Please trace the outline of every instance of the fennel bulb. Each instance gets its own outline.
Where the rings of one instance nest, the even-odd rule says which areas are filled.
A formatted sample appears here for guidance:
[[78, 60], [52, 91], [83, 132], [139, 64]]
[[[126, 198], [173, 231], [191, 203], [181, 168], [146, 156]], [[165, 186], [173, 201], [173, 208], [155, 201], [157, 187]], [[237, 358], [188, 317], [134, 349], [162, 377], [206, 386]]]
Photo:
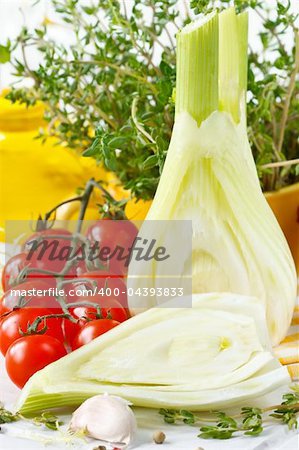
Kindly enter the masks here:
[[[266, 308], [266, 317], [272, 343], [277, 345], [285, 336], [291, 320], [296, 294], [297, 281], [294, 263], [285, 238], [261, 190], [247, 136], [246, 125], [247, 35], [247, 14], [235, 15], [235, 9], [231, 8], [219, 14], [213, 13], [204, 19], [186, 26], [178, 35], [176, 113], [174, 128], [165, 164], [154, 200], [145, 221], [192, 219], [193, 228], [192, 243], [192, 277], [194, 293], [215, 291], [222, 292], [233, 292], [257, 297]], [[128, 299], [132, 311], [137, 313], [139, 307], [153, 307], [165, 300], [158, 297], [150, 297], [140, 300], [135, 297]], [[163, 272], [163, 264], [153, 263], [147, 266], [148, 287], [156, 287]], [[143, 286], [143, 278], [129, 277], [129, 287], [136, 289]], [[140, 267], [132, 260], [129, 275], [140, 274]], [[184, 254], [178, 264], [184, 276]], [[158, 238], [162, 244], [166, 237], [162, 230]]]
[[241, 403], [262, 395], [289, 381], [287, 367], [282, 367], [272, 355], [265, 319], [264, 308], [256, 298], [226, 293], [213, 293], [211, 294], [193, 294], [193, 308], [153, 308], [128, 320], [112, 330], [33, 375], [23, 389], [17, 408], [24, 415], [45, 408], [54, 408], [80, 404], [85, 399], [101, 393], [106, 393], [124, 398], [136, 406], [185, 408], [193, 410], [210, 410]]

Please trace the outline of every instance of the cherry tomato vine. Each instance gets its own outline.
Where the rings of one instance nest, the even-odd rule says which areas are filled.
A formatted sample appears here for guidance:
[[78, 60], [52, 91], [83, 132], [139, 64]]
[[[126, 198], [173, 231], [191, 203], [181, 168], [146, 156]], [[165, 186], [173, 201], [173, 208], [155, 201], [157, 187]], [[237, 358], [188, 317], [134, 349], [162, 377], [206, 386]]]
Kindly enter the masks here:
[[[104, 239], [104, 243], [110, 248], [116, 245], [116, 240], [119, 236], [122, 245], [129, 247], [136, 237], [137, 229], [131, 222], [120, 222], [125, 216], [123, 202], [117, 202], [96, 180], [90, 179], [81, 194], [57, 205], [43, 216], [39, 216], [34, 232], [25, 242], [21, 253], [10, 258], [3, 271], [2, 278], [4, 292], [0, 307], [0, 346], [2, 353], [6, 355], [6, 366], [9, 376], [17, 386], [22, 387], [31, 375], [41, 368], [66, 354], [65, 345], [68, 350], [76, 349], [118, 325], [129, 318], [126, 302], [126, 266], [109, 261], [104, 263], [97, 258], [91, 262], [87, 256], [88, 252], [95, 243]], [[104, 210], [101, 218], [110, 220], [99, 220], [89, 227], [86, 233], [82, 234], [82, 226], [91, 195], [94, 189], [100, 190], [107, 205], [112, 206]], [[55, 228], [56, 211], [62, 204], [81, 201], [78, 219], [73, 234], [65, 229]], [[57, 245], [56, 249], [63, 254], [65, 247], [69, 249], [68, 257], [64, 259], [51, 258], [50, 246], [45, 248], [42, 258], [36, 257], [35, 252], [41, 244], [46, 241]], [[95, 291], [91, 302], [85, 293], [81, 299], [78, 293], [80, 288]], [[38, 300], [32, 293], [36, 289], [49, 293]], [[120, 297], [106, 295], [107, 287], [120, 293]], [[110, 225], [118, 222], [117, 229], [109, 230]], [[84, 255], [80, 250], [83, 245], [88, 250]], [[13, 291], [19, 290], [21, 294], [14, 298]], [[37, 362], [33, 364], [31, 355], [34, 353]], [[37, 357], [39, 351], [43, 351], [43, 358]], [[52, 288], [53, 297], [49, 294]]]

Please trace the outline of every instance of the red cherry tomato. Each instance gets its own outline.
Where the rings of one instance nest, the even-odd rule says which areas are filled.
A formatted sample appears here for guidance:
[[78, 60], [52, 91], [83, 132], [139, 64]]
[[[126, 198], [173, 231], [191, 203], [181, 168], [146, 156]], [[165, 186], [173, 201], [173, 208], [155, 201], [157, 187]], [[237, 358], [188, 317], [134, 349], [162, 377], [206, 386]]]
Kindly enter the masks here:
[[2, 286], [4, 291], [6, 291], [10, 286], [10, 280], [14, 280], [18, 275], [20, 271], [24, 268], [24, 254], [22, 253], [17, 255], [16, 255], [9, 259], [5, 265], [3, 270], [2, 273]]
[[[50, 291], [53, 285], [49, 284], [50, 280], [46, 281], [30, 280], [16, 286], [11, 289], [7, 290], [4, 294], [1, 300], [0, 307], [0, 315], [4, 314], [12, 310], [16, 307], [20, 306], [20, 301], [22, 306], [30, 308], [51, 308], [55, 312], [59, 312], [61, 309], [58, 303], [53, 295], [49, 295], [51, 291]], [[46, 295], [37, 295], [39, 290], [40, 291], [46, 292]], [[55, 283], [55, 280], [52, 281]]]
[[[27, 332], [28, 326], [32, 324], [37, 317], [52, 314], [51, 309], [39, 308], [22, 308], [12, 312], [4, 317], [0, 324], [0, 349], [4, 356], [8, 349], [13, 342], [22, 337], [22, 333]], [[44, 335], [52, 336], [63, 342], [62, 320], [58, 318], [47, 318], [40, 323], [37, 328], [37, 331], [41, 331], [46, 325], [47, 328]]]
[[[34, 233], [29, 237], [26, 240], [23, 245], [23, 249], [26, 251], [30, 250], [32, 246], [34, 241], [46, 240], [46, 239], [50, 241], [55, 240], [57, 241], [57, 246], [54, 246], [59, 250], [65, 246], [65, 245], [71, 241], [67, 238], [71, 238], [72, 233], [67, 230], [58, 228], [59, 229], [51, 228], [49, 229], [42, 230]], [[52, 251], [50, 249], [45, 252]]]
[[[3, 290], [5, 291], [9, 289], [13, 283], [15, 283], [17, 278], [21, 271], [27, 267], [34, 268], [39, 268], [37, 269], [43, 268], [41, 263], [33, 266], [31, 262], [27, 260], [27, 253], [23, 252], [14, 256], [8, 260], [4, 267], [2, 274], [2, 282]], [[31, 272], [28, 276], [28, 278], [39, 277], [40, 274], [37, 272], [35, 273]], [[23, 282], [25, 280], [21, 279], [18, 284]]]
[[[28, 238], [24, 244], [24, 249], [27, 253], [27, 260], [34, 268], [37, 264], [41, 269], [57, 272], [61, 272], [64, 268], [69, 259], [71, 251], [74, 245], [70, 239], [72, 235], [68, 230], [60, 229], [47, 229], [35, 233]], [[74, 268], [69, 271], [68, 276], [73, 276], [76, 274]]]
[[73, 341], [72, 345], [72, 349], [74, 350], [82, 346], [87, 344], [97, 337], [105, 333], [115, 327], [119, 325], [120, 323], [116, 321], [108, 319], [99, 319], [87, 323], [82, 327], [77, 335]]
[[95, 223], [91, 225], [88, 229], [86, 233], [87, 238], [92, 242], [98, 241], [101, 245], [116, 244], [125, 247], [132, 244], [138, 232], [137, 228], [131, 221], [125, 220], [100, 220]]
[[45, 335], [32, 335], [23, 337], [17, 340], [11, 345], [7, 351], [5, 359], [6, 369], [11, 380], [21, 389], [32, 375], [46, 366], [66, 355], [66, 351], [62, 343], [57, 339], [51, 336]]
[[[108, 318], [115, 320], [119, 322], [123, 322], [128, 319], [128, 313], [115, 298], [108, 298], [107, 300], [101, 296], [96, 296], [93, 298], [93, 302], [99, 305], [100, 309], [101, 318]], [[77, 307], [73, 309], [74, 315], [81, 319], [84, 317], [91, 320], [97, 318], [97, 312], [96, 308], [91, 308]]]
[[[127, 291], [126, 286], [122, 278], [109, 272], [98, 270], [100, 271], [95, 271], [83, 273], [74, 283], [67, 285], [67, 295], [68, 301], [81, 301], [83, 296], [84, 298], [89, 297], [89, 301], [93, 302], [93, 301], [97, 302], [100, 297], [101, 299], [101, 307], [110, 307], [109, 299], [118, 301], [123, 308], [127, 308]], [[96, 296], [84, 295], [84, 290], [91, 291], [96, 287]], [[76, 295], [71, 295], [70, 289]], [[109, 292], [105, 296], [106, 288]], [[80, 281], [80, 279], [88, 281]]]
[[[67, 319], [64, 319], [63, 324], [65, 339], [70, 346], [75, 337], [83, 326], [89, 321], [99, 319], [97, 309], [90, 307], [79, 306], [74, 308], [70, 308], [69, 313], [77, 320], [77, 324]], [[128, 314], [126, 310], [122, 307], [118, 301], [114, 299], [109, 300], [110, 307], [106, 308], [101, 308], [101, 318], [103, 319], [110, 318], [120, 323], [128, 319]], [[100, 300], [95, 302], [101, 305]]]
[[[2, 274], [2, 282], [3, 290], [5, 291], [14, 286], [11, 284], [17, 281], [16, 280], [21, 271], [26, 268], [31, 269], [44, 269], [46, 268], [44, 260], [38, 261], [35, 257], [28, 259], [28, 254], [24, 252], [11, 257], [4, 267]], [[56, 282], [53, 276], [51, 275], [39, 273], [38, 270], [36, 272], [34, 271], [27, 274], [25, 278], [20, 278], [17, 284], [19, 284], [25, 281], [44, 281], [51, 284], [56, 286]]]
[[[130, 221], [106, 220], [100, 220], [88, 228], [86, 235], [93, 245], [96, 241], [100, 248], [109, 247], [111, 253], [113, 254], [117, 247], [124, 249], [123, 256], [128, 255], [129, 250], [133, 244], [134, 240], [138, 234], [138, 230], [134, 224]], [[108, 266], [111, 271], [118, 275], [125, 275], [127, 272], [127, 268], [126, 261], [118, 259], [117, 255], [116, 255], [109, 259]], [[100, 263], [105, 264], [105, 262], [102, 257]], [[105, 255], [106, 258], [109, 255]]]

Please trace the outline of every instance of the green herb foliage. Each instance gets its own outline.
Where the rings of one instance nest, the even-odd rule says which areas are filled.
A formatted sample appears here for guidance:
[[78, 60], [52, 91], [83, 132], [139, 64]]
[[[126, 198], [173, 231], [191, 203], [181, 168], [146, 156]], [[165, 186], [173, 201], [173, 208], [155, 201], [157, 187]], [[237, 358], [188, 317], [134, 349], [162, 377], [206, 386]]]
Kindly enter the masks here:
[[60, 421], [59, 421], [58, 417], [49, 412], [44, 412], [40, 415], [42, 416], [35, 417], [33, 420], [36, 425], [40, 425], [41, 424], [45, 425], [48, 429], [53, 430], [58, 430], [59, 426], [63, 423]]
[[276, 408], [271, 416], [279, 420], [288, 425], [289, 429], [296, 428], [298, 427], [298, 414], [299, 390], [298, 388], [295, 394], [290, 393], [282, 395], [284, 400], [279, 408]]
[[[283, 400], [281, 404], [262, 409], [254, 407], [246, 407], [242, 408], [240, 414], [232, 417], [223, 412], [216, 412], [216, 419], [210, 417], [206, 418], [201, 415], [186, 410], [160, 409], [159, 413], [164, 417], [164, 421], [169, 424], [182, 423], [190, 425], [200, 425], [200, 434], [197, 436], [204, 439], [217, 439], [224, 440], [232, 438], [237, 432], [238, 435], [255, 436], [261, 434], [263, 430], [263, 425], [264, 415], [270, 411], [274, 411], [270, 416], [288, 425], [289, 429], [297, 428], [298, 424], [299, 402], [299, 391], [298, 386], [292, 388], [294, 391], [283, 395]], [[213, 425], [205, 425], [209, 422], [213, 422]]]
[[45, 411], [41, 415], [31, 419], [24, 418], [19, 412], [13, 413], [7, 410], [0, 403], [0, 424], [10, 423], [21, 420], [23, 419], [32, 423], [35, 425], [43, 425], [49, 429], [53, 430], [57, 430], [62, 423], [58, 418], [58, 417], [49, 412]]
[[[102, 162], [108, 170], [115, 172], [122, 184], [138, 198], [149, 199], [154, 195], [164, 163], [174, 119], [175, 55], [175, 33], [196, 14], [209, 12], [213, 8], [225, 8], [233, 3], [228, 0], [193, 0], [178, 11], [176, 0], [133, 0], [129, 2], [114, 0], [92, 0], [88, 3], [77, 0], [51, 0], [58, 16], [59, 26], [68, 28], [73, 37], [73, 44], [67, 47], [51, 40], [48, 32], [51, 25], [47, 20], [33, 32], [23, 27], [17, 39], [0, 47], [0, 62], [6, 62], [11, 59], [15, 74], [20, 80], [31, 78], [34, 84], [30, 90], [14, 86], [8, 97], [13, 102], [20, 101], [30, 105], [41, 99], [45, 104], [47, 128], [40, 131], [40, 138], [45, 139], [50, 135], [56, 136], [60, 142]], [[239, 11], [249, 9], [261, 19], [262, 27], [259, 36], [262, 51], [249, 50], [248, 95], [248, 131], [262, 186], [267, 190], [275, 189], [299, 180], [299, 166], [295, 164], [299, 156], [298, 131], [299, 109], [299, 83], [295, 75], [299, 68], [299, 42], [295, 53], [295, 22], [297, 18], [291, 11], [289, 0], [272, 0], [271, 11], [266, 10], [268, 2], [260, 0], [235, 0], [234, 4]], [[30, 67], [26, 58], [27, 52], [33, 45], [41, 53], [42, 61], [37, 69]], [[285, 33], [291, 33], [294, 40], [294, 46], [289, 52], [284, 43]], [[22, 58], [15, 58], [16, 48], [21, 48]]]
[[0, 406], [0, 424], [10, 423], [15, 421], [19, 420], [19, 418], [18, 414], [14, 414], [11, 412], [5, 409], [1, 403]]

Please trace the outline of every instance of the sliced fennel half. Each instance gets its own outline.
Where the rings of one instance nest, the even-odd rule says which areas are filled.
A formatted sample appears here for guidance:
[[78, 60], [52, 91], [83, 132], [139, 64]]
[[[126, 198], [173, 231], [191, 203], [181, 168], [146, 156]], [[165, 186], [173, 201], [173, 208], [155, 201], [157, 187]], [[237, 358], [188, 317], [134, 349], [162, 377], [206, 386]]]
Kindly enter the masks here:
[[[176, 109], [175, 122], [170, 145], [158, 188], [146, 221], [179, 220], [187, 219], [192, 220], [193, 231], [192, 240], [192, 288], [195, 293], [215, 291], [240, 293], [257, 297], [266, 308], [266, 316], [272, 343], [277, 344], [283, 339], [289, 326], [296, 296], [297, 281], [294, 263], [285, 238], [261, 190], [247, 136], [246, 126], [247, 34], [247, 14], [236, 15], [233, 8], [218, 14], [212, 14], [206, 20], [188, 25], [178, 34]], [[145, 275], [148, 288], [159, 286], [159, 277], [163, 277], [163, 263], [152, 262], [145, 267], [131, 261], [129, 273], [129, 286], [136, 290], [144, 285]], [[131, 310], [137, 314], [139, 306], [151, 308], [165, 299], [150, 296], [142, 299], [134, 297], [129, 298]], [[182, 254], [181, 260], [177, 262], [180, 276], [186, 274], [187, 255]], [[160, 246], [167, 240], [167, 233], [161, 229], [157, 232]], [[140, 231], [141, 236], [148, 223]]]
[[287, 369], [279, 364], [272, 354], [265, 320], [264, 309], [257, 299], [230, 293], [194, 294], [192, 308], [154, 308], [132, 318], [86, 345], [40, 371], [31, 378], [23, 389], [17, 408], [22, 414], [29, 414], [38, 410], [79, 404], [87, 398], [105, 392], [126, 398], [136, 406], [188, 408], [194, 410], [204, 410], [230, 406], [258, 397], [288, 382], [289, 378]]

